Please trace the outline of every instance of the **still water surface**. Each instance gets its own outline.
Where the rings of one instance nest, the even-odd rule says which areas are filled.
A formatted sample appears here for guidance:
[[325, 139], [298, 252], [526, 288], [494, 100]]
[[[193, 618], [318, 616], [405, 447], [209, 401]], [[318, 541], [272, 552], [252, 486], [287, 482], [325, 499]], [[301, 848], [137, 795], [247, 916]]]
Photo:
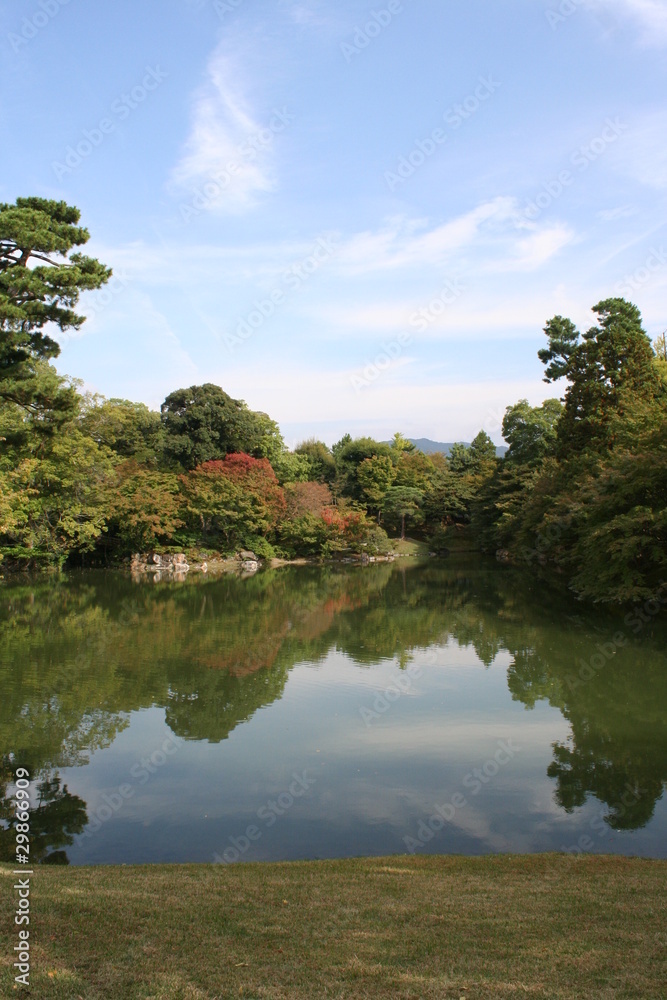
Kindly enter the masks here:
[[4, 584], [0, 592], [0, 850], [3, 861], [13, 857], [8, 805], [14, 767], [27, 766], [34, 778], [32, 860], [77, 864], [298, 859], [422, 852], [471, 854], [563, 850], [667, 857], [667, 810], [663, 793], [667, 772], [667, 632], [663, 623], [592, 611], [510, 568], [461, 556], [451, 561], [338, 569], [299, 567], [263, 571], [254, 577], [137, 584], [118, 572], [71, 572], [62, 580]]

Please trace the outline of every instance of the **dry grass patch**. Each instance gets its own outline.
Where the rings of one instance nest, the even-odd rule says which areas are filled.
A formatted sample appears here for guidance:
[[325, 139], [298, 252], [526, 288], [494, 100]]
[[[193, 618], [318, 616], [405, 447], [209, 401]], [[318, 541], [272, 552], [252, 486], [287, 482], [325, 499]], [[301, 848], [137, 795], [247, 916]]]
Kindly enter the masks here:
[[[47, 1000], [212, 1000], [243, 997], [258, 1000], [365, 1000], [417, 1000], [547, 998], [551, 1000], [616, 1000], [666, 997], [664, 890], [667, 862], [596, 856], [538, 855], [473, 858], [429, 856], [226, 866], [201, 865], [38, 869], [32, 879], [31, 994]], [[0, 996], [15, 996], [11, 964], [13, 895], [7, 878], [2, 882], [3, 935], [0, 956]]]

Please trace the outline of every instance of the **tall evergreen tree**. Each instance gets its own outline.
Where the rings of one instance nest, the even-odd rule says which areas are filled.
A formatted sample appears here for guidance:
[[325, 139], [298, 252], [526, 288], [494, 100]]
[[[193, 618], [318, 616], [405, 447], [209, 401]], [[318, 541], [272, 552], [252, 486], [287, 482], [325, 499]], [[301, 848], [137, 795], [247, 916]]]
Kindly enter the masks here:
[[28, 407], [31, 403], [31, 380], [34, 362], [53, 359], [59, 355], [59, 345], [45, 330], [48, 324], [54, 324], [62, 331], [79, 328], [86, 318], [74, 311], [81, 292], [99, 288], [113, 273], [96, 259], [69, 251], [89, 240], [89, 231], [77, 225], [80, 218], [79, 210], [62, 202], [32, 197], [18, 198], [15, 205], [0, 203], [0, 397]]
[[593, 309], [600, 321], [581, 337], [571, 321], [556, 317], [547, 324], [545, 332], [549, 338], [549, 347], [537, 353], [546, 366], [545, 381], [552, 382], [564, 376], [569, 383], [564, 396], [565, 408], [558, 425], [559, 454], [563, 457], [582, 450], [588, 446], [602, 447], [614, 445], [611, 430], [613, 414], [622, 412], [625, 401], [631, 398], [654, 399], [665, 391], [656, 367], [651, 343], [641, 324], [641, 316], [637, 307], [621, 298], [611, 298], [598, 303]]

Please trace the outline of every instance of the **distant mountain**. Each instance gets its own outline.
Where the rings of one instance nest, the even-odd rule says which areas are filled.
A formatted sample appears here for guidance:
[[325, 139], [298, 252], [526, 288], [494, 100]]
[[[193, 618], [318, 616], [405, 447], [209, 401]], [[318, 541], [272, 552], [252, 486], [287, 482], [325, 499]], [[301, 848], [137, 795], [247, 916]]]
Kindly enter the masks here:
[[[454, 443], [448, 443], [438, 442], [424, 438], [421, 439], [410, 439], [417, 449], [427, 454], [441, 452], [448, 456]], [[496, 447], [496, 453], [498, 457], [503, 458], [509, 447], [504, 445]], [[468, 447], [470, 442], [462, 442]]]

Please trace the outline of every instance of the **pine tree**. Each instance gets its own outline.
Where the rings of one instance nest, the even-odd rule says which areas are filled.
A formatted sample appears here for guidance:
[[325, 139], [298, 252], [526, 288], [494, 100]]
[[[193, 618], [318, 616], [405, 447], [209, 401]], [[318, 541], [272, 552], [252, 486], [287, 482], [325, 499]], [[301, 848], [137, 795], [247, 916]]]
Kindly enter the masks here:
[[38, 396], [37, 390], [31, 394], [31, 381], [36, 363], [57, 357], [60, 350], [58, 343], [43, 330], [49, 324], [54, 324], [62, 331], [79, 328], [86, 318], [74, 311], [81, 291], [97, 289], [108, 280], [112, 272], [97, 260], [78, 253], [69, 254], [72, 248], [87, 243], [89, 231], [78, 226], [80, 211], [66, 203], [32, 197], [18, 198], [15, 205], [0, 203], [0, 397], [28, 407]]

